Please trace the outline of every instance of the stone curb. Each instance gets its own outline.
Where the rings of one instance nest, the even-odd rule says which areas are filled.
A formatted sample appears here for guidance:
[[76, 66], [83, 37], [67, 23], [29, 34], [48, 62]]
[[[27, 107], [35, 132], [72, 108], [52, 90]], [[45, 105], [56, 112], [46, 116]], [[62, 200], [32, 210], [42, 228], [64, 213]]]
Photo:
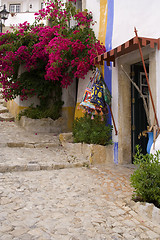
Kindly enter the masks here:
[[90, 163], [94, 165], [97, 164], [110, 164], [114, 163], [114, 145], [108, 145], [104, 146], [96, 144], [77, 143], [74, 143], [73, 140], [72, 133], [63, 133], [59, 134], [59, 140], [64, 149], [74, 156], [78, 156], [76, 155], [79, 154], [85, 158], [85, 159], [90, 161]]
[[0, 164], [0, 173], [15, 172], [33, 171], [50, 170], [55, 170], [67, 168], [72, 168], [85, 167], [89, 167], [89, 162], [87, 161], [82, 161], [84, 162], [67, 163], [61, 164], [57, 163], [51, 164], [46, 164], [40, 163], [40, 164], [32, 162], [25, 165], [15, 165], [17, 164], [10, 165]]
[[[14, 117], [5, 117], [1, 116], [3, 117], [0, 116], [0, 121], [14, 121]], [[2, 114], [3, 114], [3, 113], [2, 112]]]
[[19, 142], [15, 143], [17, 142], [13, 143], [15, 142], [13, 142], [6, 143], [6, 146], [12, 148], [17, 148], [21, 147], [26, 148], [44, 148], [53, 147], [57, 147], [57, 143], [46, 142], [44, 143], [37, 142], [31, 143]]
[[141, 202], [135, 202], [132, 200], [128, 203], [127, 203], [132, 209], [133, 210], [137, 213], [141, 215], [142, 217], [155, 223], [156, 224], [160, 225], [160, 209], [155, 206], [155, 205], [151, 203]]

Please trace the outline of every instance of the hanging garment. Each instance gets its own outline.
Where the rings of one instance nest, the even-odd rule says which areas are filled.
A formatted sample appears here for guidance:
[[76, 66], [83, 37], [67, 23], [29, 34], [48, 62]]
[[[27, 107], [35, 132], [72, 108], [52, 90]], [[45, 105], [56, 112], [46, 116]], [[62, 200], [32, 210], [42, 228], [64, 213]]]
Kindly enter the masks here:
[[88, 109], [95, 110], [95, 105], [90, 102], [91, 98], [91, 95], [92, 89], [88, 87], [85, 89], [85, 92], [83, 96], [83, 98], [80, 104], [80, 106], [84, 108], [85, 109], [90, 108]]
[[92, 88], [96, 75], [95, 73], [92, 78], [88, 84], [86, 88], [81, 102], [80, 105], [84, 110], [88, 110], [92, 111], [95, 110], [95, 105], [90, 102], [91, 98]]
[[103, 84], [101, 80], [102, 79], [98, 80], [97, 79], [97, 83], [96, 81], [93, 85], [91, 96], [91, 98], [90, 102], [98, 107], [103, 109], [105, 106], [104, 98], [103, 89]]

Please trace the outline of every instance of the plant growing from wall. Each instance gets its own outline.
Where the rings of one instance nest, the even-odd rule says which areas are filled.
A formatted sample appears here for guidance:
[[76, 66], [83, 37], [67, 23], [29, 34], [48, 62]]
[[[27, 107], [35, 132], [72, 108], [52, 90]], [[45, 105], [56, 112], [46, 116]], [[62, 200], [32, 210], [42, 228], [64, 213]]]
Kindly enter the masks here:
[[112, 126], [108, 125], [107, 127], [106, 124], [106, 120], [103, 120], [102, 122], [101, 116], [97, 115], [92, 120], [90, 114], [85, 113], [84, 117], [78, 118], [75, 119], [73, 123], [73, 134], [74, 142], [78, 142], [90, 144], [94, 144], [105, 145], [112, 144], [111, 135], [112, 137]]
[[134, 164], [135, 164], [137, 168], [131, 176], [130, 181], [131, 179], [131, 185], [134, 187], [135, 191], [134, 189], [133, 199], [146, 202], [152, 203], [156, 205], [158, 207], [160, 207], [160, 163], [159, 165], [160, 152], [158, 151], [156, 155], [148, 154], [144, 155], [142, 154], [139, 146], [137, 146], [137, 152], [134, 158]]
[[[0, 35], [0, 69], [1, 73], [0, 80], [3, 86], [3, 94], [5, 99], [10, 100], [19, 95], [22, 101], [36, 94], [40, 98], [50, 96], [51, 93], [57, 85], [64, 88], [69, 86], [75, 78], [80, 78], [84, 79], [89, 70], [94, 69], [94, 57], [105, 52], [105, 49], [96, 38], [91, 26], [94, 23], [92, 18], [82, 17], [73, 4], [74, 0], [67, 1], [65, 4], [60, 0], [46, 1], [46, 7], [39, 11], [36, 15], [35, 23], [31, 25], [25, 22], [17, 27], [13, 27], [12, 32], [2, 33]], [[19, 76], [18, 70], [20, 65], [23, 65], [26, 73]], [[76, 20], [77, 24], [73, 28], [69, 27], [71, 18]], [[47, 18], [49, 22], [49, 26], [45, 26], [39, 22]], [[80, 25], [86, 22], [86, 26], [82, 31]]]

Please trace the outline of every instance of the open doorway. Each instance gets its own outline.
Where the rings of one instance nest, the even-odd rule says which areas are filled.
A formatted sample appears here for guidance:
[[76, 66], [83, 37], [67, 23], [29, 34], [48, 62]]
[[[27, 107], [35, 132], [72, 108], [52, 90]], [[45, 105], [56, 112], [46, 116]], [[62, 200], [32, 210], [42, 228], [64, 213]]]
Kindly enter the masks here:
[[[147, 154], [147, 150], [148, 137], [144, 136], [140, 137], [140, 133], [147, 129], [147, 119], [143, 104], [143, 102], [142, 98], [138, 92], [132, 84], [131, 89], [131, 99], [132, 97], [131, 106], [131, 133], [132, 141], [131, 139], [132, 149], [132, 162], [135, 153], [135, 149], [136, 145], [140, 145], [143, 154]], [[142, 62], [140, 62], [133, 65], [131, 65], [131, 74], [132, 78], [142, 92], [148, 104], [149, 100], [148, 86], [147, 84]], [[147, 72], [149, 75], [149, 62], [147, 59], [145, 62]]]

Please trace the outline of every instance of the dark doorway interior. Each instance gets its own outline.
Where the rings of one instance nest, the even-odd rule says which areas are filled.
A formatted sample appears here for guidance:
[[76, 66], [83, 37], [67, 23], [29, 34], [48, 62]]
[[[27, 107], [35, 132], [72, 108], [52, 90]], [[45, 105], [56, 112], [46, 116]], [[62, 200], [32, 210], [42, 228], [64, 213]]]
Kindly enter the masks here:
[[[143, 154], [146, 154], [147, 152], [146, 150], [148, 141], [148, 137], [141, 136], [143, 137], [139, 138], [140, 133], [147, 129], [147, 121], [146, 114], [144, 109], [142, 97], [140, 95], [133, 85], [131, 87], [131, 95], [132, 99], [131, 104], [132, 102], [131, 110], [132, 114], [131, 115], [131, 119], [132, 127], [131, 125], [132, 133], [132, 161], [135, 153], [135, 149], [136, 145], [140, 145]], [[132, 78], [144, 95], [148, 104], [148, 99], [149, 97], [148, 92], [148, 88], [144, 71], [143, 67], [142, 62], [140, 62], [133, 65], [131, 65], [131, 74]], [[148, 59], [145, 63], [147, 72], [149, 75], [149, 66]]]

